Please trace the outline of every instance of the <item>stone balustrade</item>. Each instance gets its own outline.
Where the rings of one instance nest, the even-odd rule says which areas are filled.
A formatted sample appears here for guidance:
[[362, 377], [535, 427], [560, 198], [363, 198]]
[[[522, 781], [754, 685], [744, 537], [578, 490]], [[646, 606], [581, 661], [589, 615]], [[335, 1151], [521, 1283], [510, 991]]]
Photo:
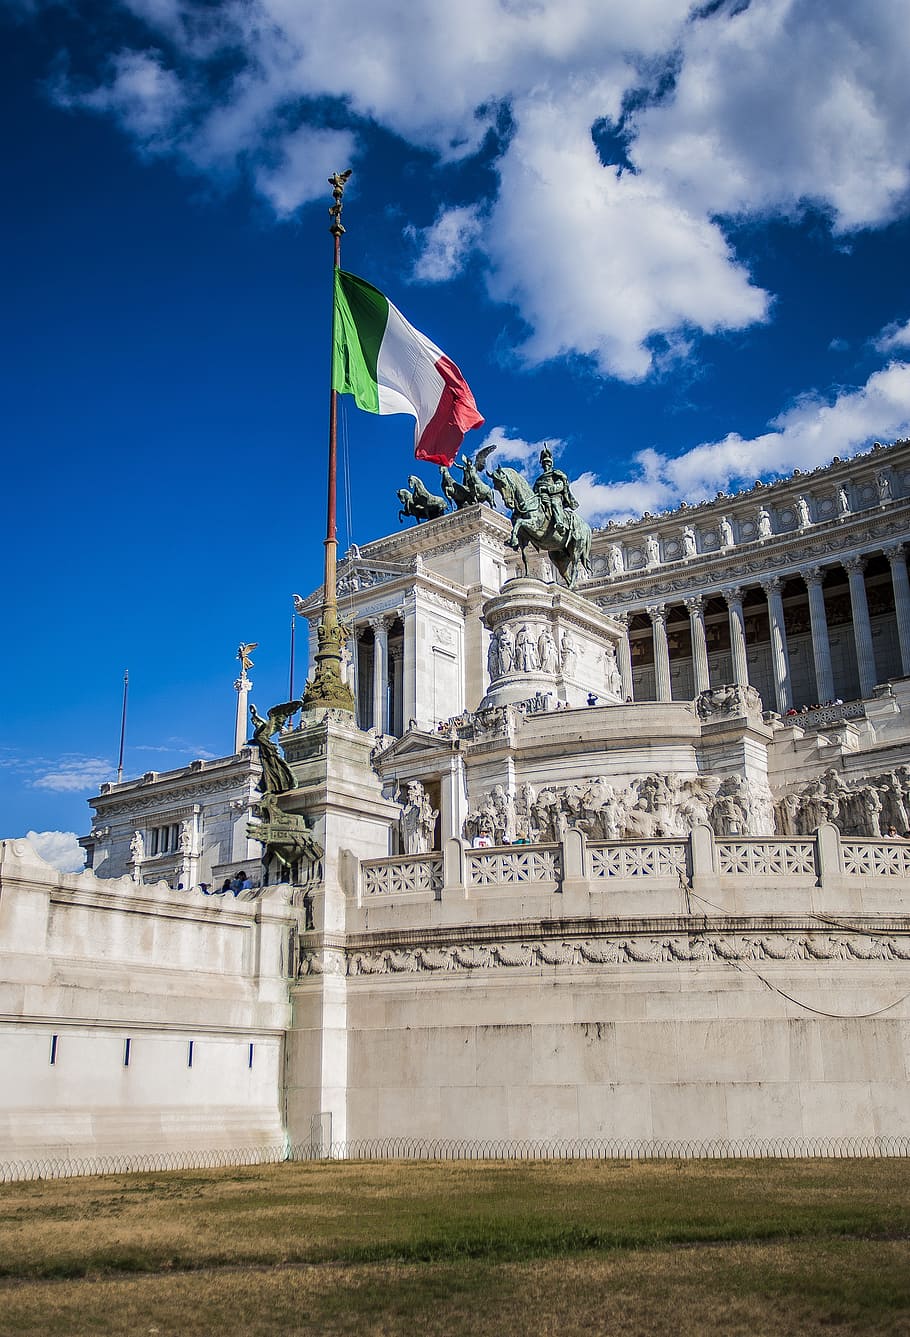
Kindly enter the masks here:
[[562, 864], [561, 850], [558, 845], [527, 845], [523, 846], [506, 846], [484, 849], [470, 849], [465, 851], [465, 870], [467, 884], [474, 887], [509, 886], [532, 883], [551, 883], [555, 886], [560, 881]]
[[405, 895], [418, 892], [439, 892], [443, 884], [443, 857], [438, 851], [424, 854], [394, 857], [362, 863], [362, 897]]
[[742, 891], [746, 878], [750, 886], [784, 890], [816, 886], [843, 887], [859, 880], [907, 878], [910, 893], [910, 841], [842, 837], [836, 827], [825, 823], [812, 837], [717, 837], [708, 826], [697, 826], [687, 838], [604, 842], [589, 842], [581, 832], [568, 830], [560, 843], [474, 849], [458, 838], [447, 842], [445, 851], [353, 863], [359, 904], [380, 896], [386, 901], [415, 896], [438, 901], [454, 896], [507, 895], [518, 890], [558, 895], [568, 887], [598, 892], [639, 888], [647, 884], [657, 889], [682, 888], [694, 891], [710, 886]]
[[782, 716], [782, 724], [789, 726], [797, 726], [804, 730], [814, 730], [828, 726], [835, 726], [846, 721], [864, 718], [866, 714], [865, 705], [861, 699], [852, 701], [826, 705], [810, 711], [800, 711], [792, 715]]

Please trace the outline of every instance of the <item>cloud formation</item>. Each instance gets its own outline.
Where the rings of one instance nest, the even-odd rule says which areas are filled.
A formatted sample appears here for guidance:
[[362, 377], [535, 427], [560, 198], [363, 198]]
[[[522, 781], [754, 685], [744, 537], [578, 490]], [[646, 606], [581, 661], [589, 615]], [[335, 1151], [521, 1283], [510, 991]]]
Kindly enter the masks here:
[[108, 760], [81, 756], [69, 755], [61, 758], [55, 763], [48, 763], [53, 769], [46, 770], [33, 781], [33, 787], [56, 792], [87, 792], [97, 790], [99, 785], [114, 778], [115, 767]]
[[77, 834], [72, 832], [52, 831], [37, 832], [30, 829], [26, 834], [26, 839], [43, 859], [60, 872], [80, 872], [84, 867], [84, 852], [79, 845]]
[[474, 253], [485, 267], [491, 296], [515, 307], [527, 330], [520, 352], [527, 364], [580, 354], [609, 376], [633, 382], [690, 349], [697, 336], [736, 330], [767, 318], [770, 297], [754, 285], [731, 240], [728, 222], [822, 210], [836, 233], [883, 225], [907, 211], [910, 156], [905, 128], [910, 115], [910, 29], [903, 0], [764, 0], [727, 0], [694, 8], [689, 0], [563, 0], [559, 7], [522, 0], [463, 0], [457, 11], [428, 0], [413, 0], [404, 23], [398, 0], [338, 0], [332, 5], [290, 4], [285, 0], [120, 0], [147, 27], [147, 42], [113, 54], [93, 86], [58, 85], [58, 101], [113, 117], [146, 153], [172, 153], [198, 171], [219, 175], [244, 172], [281, 219], [324, 190], [327, 170], [355, 160], [363, 128], [375, 124], [447, 163], [467, 158], [498, 134], [493, 163], [500, 186], [486, 201], [445, 204], [422, 235], [414, 275], [424, 281], [448, 281]]
[[511, 433], [509, 429], [503, 426], [498, 426], [491, 429], [486, 435], [479, 449], [494, 445], [497, 453], [488, 460], [488, 468], [493, 468], [500, 464], [517, 464], [521, 472], [528, 471], [536, 475], [539, 456], [546, 444], [556, 458], [565, 444], [560, 438], [552, 438], [531, 442]]
[[874, 341], [874, 346], [878, 352], [887, 354], [898, 350], [910, 348], [910, 320], [903, 322], [896, 321], [884, 327], [880, 333]]
[[841, 391], [831, 402], [808, 394], [773, 420], [768, 431], [750, 440], [732, 432], [720, 441], [703, 443], [674, 458], [649, 449], [635, 456], [635, 476], [629, 480], [607, 484], [588, 471], [572, 483], [583, 514], [596, 525], [608, 519], [623, 519], [676, 506], [681, 501], [696, 502], [716, 491], [751, 484], [755, 479], [790, 473], [795, 466], [806, 471], [828, 462], [835, 455], [845, 458], [868, 446], [876, 436], [889, 440], [910, 437], [910, 363], [894, 362], [873, 374], [860, 388]]

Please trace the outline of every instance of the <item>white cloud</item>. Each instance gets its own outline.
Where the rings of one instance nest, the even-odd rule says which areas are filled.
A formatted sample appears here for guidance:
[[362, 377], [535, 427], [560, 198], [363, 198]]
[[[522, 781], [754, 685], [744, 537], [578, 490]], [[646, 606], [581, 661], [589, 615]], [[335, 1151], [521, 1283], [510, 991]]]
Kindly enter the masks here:
[[901, 349], [910, 348], [910, 320], [903, 323], [896, 321], [884, 327], [874, 341], [874, 346], [878, 352], [887, 353]]
[[272, 166], [259, 166], [255, 172], [255, 183], [260, 193], [269, 201], [278, 217], [290, 217], [302, 204], [326, 194], [328, 177], [355, 159], [355, 138], [350, 132], [316, 129], [302, 126], [281, 140], [277, 149], [277, 162]]
[[[694, 17], [691, 0], [565, 0], [558, 5], [529, 0], [463, 0], [457, 9], [428, 0], [412, 0], [404, 22], [400, 0], [338, 0], [327, 6], [295, 0], [121, 0], [151, 33], [145, 49], [118, 53], [96, 89], [60, 92], [64, 102], [110, 113], [147, 151], [171, 151], [198, 170], [222, 175], [244, 170], [279, 217], [287, 217], [325, 186], [322, 178], [354, 158], [357, 128], [368, 120], [447, 162], [475, 153], [507, 108], [512, 129], [493, 164], [500, 184], [493, 199], [443, 206], [425, 233], [415, 273], [423, 281], [443, 281], [459, 273], [473, 249], [483, 258], [492, 297], [515, 306], [528, 331], [520, 352], [528, 364], [581, 354], [605, 374], [633, 382], [691, 352], [696, 336], [735, 330], [767, 318], [770, 299], [754, 285], [723, 230], [723, 220], [797, 214], [810, 203], [827, 212], [837, 233], [882, 225], [906, 212], [910, 189], [910, 155], [905, 128], [910, 118], [910, 32], [904, 0], [769, 0], [722, 3]], [[601, 122], [617, 128], [633, 171], [602, 165], [592, 137]], [[323, 129], [326, 99], [348, 119], [348, 129]], [[644, 90], [636, 111], [628, 114], [629, 95]]]
[[770, 431], [748, 440], [733, 432], [720, 441], [704, 443], [674, 458], [649, 450], [636, 456], [637, 476], [627, 481], [606, 484], [588, 472], [572, 483], [584, 515], [596, 524], [609, 518], [620, 519], [677, 505], [681, 501], [696, 502], [715, 491], [753, 482], [756, 478], [788, 474], [796, 467], [806, 471], [829, 461], [833, 456], [848, 457], [871, 444], [874, 439], [898, 439], [910, 436], [910, 363], [896, 362], [873, 374], [861, 388], [842, 391], [830, 402], [808, 394], [772, 421]]
[[910, 172], [906, 127], [910, 112], [910, 84], [905, 76], [910, 57], [910, 29], [904, 0], [825, 0], [764, 0], [731, 13], [728, 5], [686, 28], [681, 40], [678, 76], [671, 96], [637, 114], [631, 153], [635, 165], [649, 180], [662, 181], [681, 206], [703, 214], [756, 215], [797, 212], [808, 202], [830, 211], [837, 232], [882, 225], [906, 209]]
[[485, 242], [493, 267], [489, 285], [494, 298], [515, 304], [532, 329], [520, 352], [528, 363], [537, 363], [579, 352], [591, 356], [602, 372], [630, 381], [639, 380], [651, 371], [654, 353], [648, 341], [686, 329], [713, 331], [738, 328], [766, 318], [767, 295], [752, 285], [715, 224], [681, 210], [660, 184], [629, 173], [619, 176], [602, 168], [589, 129], [597, 106], [603, 104], [607, 92], [590, 89], [586, 100], [576, 96], [568, 105], [549, 97], [524, 106], [516, 133], [500, 165], [501, 187]]
[[487, 461], [487, 468], [491, 469], [508, 462], [518, 464], [522, 470], [529, 468], [536, 471], [540, 454], [544, 446], [548, 446], [555, 457], [559, 455], [565, 443], [559, 438], [554, 438], [532, 442], [527, 441], [520, 437], [512, 435], [506, 427], [498, 426], [489, 430], [478, 450], [492, 445], [496, 445], [496, 454]]
[[459, 206], [442, 211], [430, 227], [421, 231], [412, 230], [412, 235], [420, 237], [421, 249], [414, 270], [414, 276], [419, 280], [429, 282], [440, 282], [455, 277], [463, 267], [467, 256], [480, 236], [483, 225], [479, 208], [475, 206]]
[[188, 99], [177, 73], [163, 66], [161, 54], [156, 51], [145, 53], [124, 49], [110, 60], [110, 80], [87, 91], [79, 91], [67, 79], [56, 84], [54, 96], [59, 105], [111, 114], [128, 134], [132, 135], [143, 148], [162, 151], [172, 146], [173, 136], [182, 115], [188, 107]]
[[78, 844], [78, 837], [74, 832], [51, 831], [37, 832], [30, 829], [25, 836], [27, 840], [41, 857], [60, 872], [78, 872], [84, 868], [84, 852]]
[[33, 781], [33, 787], [58, 792], [76, 792], [97, 790], [99, 785], [114, 778], [114, 768], [110, 762], [102, 759], [77, 756], [67, 756], [52, 764], [55, 769], [48, 770]]

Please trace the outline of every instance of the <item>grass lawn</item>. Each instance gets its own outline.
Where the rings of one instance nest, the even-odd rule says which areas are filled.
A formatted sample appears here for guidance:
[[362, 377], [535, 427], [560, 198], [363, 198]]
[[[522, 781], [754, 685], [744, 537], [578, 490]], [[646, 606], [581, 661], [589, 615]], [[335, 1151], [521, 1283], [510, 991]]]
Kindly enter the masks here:
[[910, 1161], [607, 1162], [309, 1163], [25, 1183], [0, 1187], [0, 1334], [246, 1334], [505, 1334], [721, 1334], [910, 1333]]

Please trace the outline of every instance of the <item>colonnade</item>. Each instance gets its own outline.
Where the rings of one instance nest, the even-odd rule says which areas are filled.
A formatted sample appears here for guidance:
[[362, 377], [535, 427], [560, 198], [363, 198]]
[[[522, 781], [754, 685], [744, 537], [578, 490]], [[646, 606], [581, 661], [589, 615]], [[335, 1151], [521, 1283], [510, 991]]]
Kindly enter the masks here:
[[[787, 574], [762, 577], [758, 581], [766, 599], [774, 701], [764, 703], [783, 714], [794, 705], [782, 592], [785, 582], [798, 578], [804, 582], [807, 592], [817, 699], [824, 702], [837, 696], [823, 584], [831, 567], [813, 565]], [[699, 597], [682, 600], [689, 617], [694, 694], [720, 684], [711, 684], [705, 620], [706, 599], [721, 596], [727, 605], [732, 678], [737, 684], [749, 685], [749, 675], [743, 586], [729, 586]], [[672, 700], [670, 650], [667, 632], [667, 615], [673, 604], [649, 603], [643, 610], [613, 614], [623, 630], [617, 651], [624, 699], [634, 698], [632, 650], [629, 631], [631, 619], [639, 612], [647, 613], [652, 628], [656, 700]], [[839, 564], [847, 573], [860, 696], [871, 697], [877, 678], [873, 638], [864, 573], [869, 554], [850, 557]], [[902, 674], [910, 675], [910, 586], [904, 545], [900, 543], [884, 548], [890, 568]]]
[[[416, 606], [412, 600], [406, 600], [403, 607], [387, 613], [366, 618], [355, 630], [353, 662], [355, 681], [353, 685], [360, 728], [379, 728], [383, 734], [400, 734], [416, 711]], [[372, 656], [369, 652], [370, 642], [363, 637], [368, 629], [372, 634]]]

